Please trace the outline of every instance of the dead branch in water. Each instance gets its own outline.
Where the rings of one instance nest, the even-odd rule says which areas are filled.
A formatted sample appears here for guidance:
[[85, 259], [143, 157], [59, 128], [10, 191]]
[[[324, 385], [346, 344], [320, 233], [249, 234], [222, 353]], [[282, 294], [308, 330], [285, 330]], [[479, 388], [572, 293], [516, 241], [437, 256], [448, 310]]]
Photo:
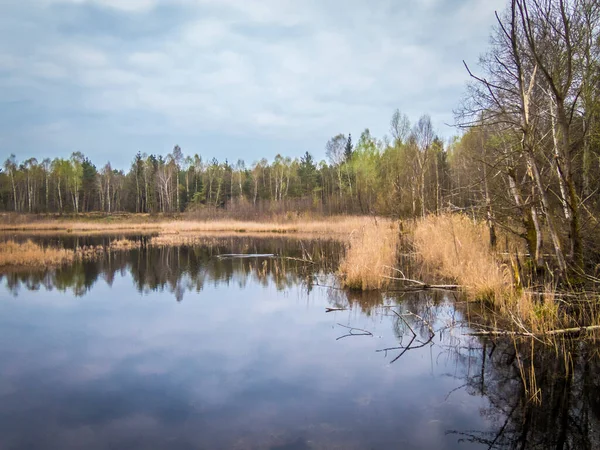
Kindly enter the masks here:
[[433, 285], [418, 280], [407, 278], [403, 272], [399, 269], [389, 266], [384, 266], [384, 267], [392, 270], [399, 273], [402, 277], [401, 278], [382, 275], [382, 277], [390, 280], [399, 281], [410, 283], [417, 285], [409, 288], [410, 289], [426, 290], [430, 289], [449, 290], [456, 290], [462, 288], [462, 286], [453, 284]]
[[[389, 363], [392, 364], [402, 357], [407, 351], [424, 347], [431, 343], [431, 342], [435, 336], [435, 333], [429, 322], [424, 319], [420, 316], [414, 313], [408, 311], [404, 314], [400, 314], [393, 309], [390, 309], [408, 328], [413, 335], [407, 346], [400, 346], [376, 350], [376, 352], [385, 352], [386, 357], [388, 351], [399, 350], [403, 350]], [[417, 339], [417, 334], [405, 319], [406, 316], [413, 316], [427, 326], [429, 333], [429, 338], [424, 342]], [[416, 341], [419, 345], [414, 346], [412, 344]]]
[[277, 256], [275, 255], [270, 257], [275, 258], [287, 260], [302, 262], [310, 264], [315, 264], [317, 263], [312, 260], [306, 259], [293, 257], [281, 256]]
[[329, 307], [325, 309], [325, 312], [328, 313], [336, 311], [345, 311], [348, 309], [344, 308], [329, 308]]
[[485, 331], [483, 330], [464, 334], [470, 336], [514, 336], [535, 338], [553, 336], [575, 334], [581, 334], [593, 331], [600, 330], [600, 325], [592, 325], [594, 326], [576, 327], [568, 328], [546, 331], [547, 332], [534, 333], [526, 331], [493, 330]]
[[445, 285], [433, 285], [418, 281], [419, 280], [413, 280], [405, 278], [392, 277], [388, 276], [381, 276], [384, 278], [396, 281], [400, 281], [409, 282], [416, 284], [416, 286], [409, 287], [406, 289], [419, 290], [457, 290], [463, 287], [460, 285], [449, 284]]
[[[369, 331], [357, 328], [346, 326], [338, 323], [339, 326], [346, 328], [350, 330], [349, 334], [344, 335], [337, 338], [335, 340], [339, 340], [346, 337], [355, 336], [373, 336], [373, 334]], [[355, 333], [354, 331], [359, 331], [359, 333]]]
[[234, 259], [255, 258], [271, 258], [277, 256], [273, 254], [221, 254], [215, 256], [219, 259], [230, 259], [228, 258]]

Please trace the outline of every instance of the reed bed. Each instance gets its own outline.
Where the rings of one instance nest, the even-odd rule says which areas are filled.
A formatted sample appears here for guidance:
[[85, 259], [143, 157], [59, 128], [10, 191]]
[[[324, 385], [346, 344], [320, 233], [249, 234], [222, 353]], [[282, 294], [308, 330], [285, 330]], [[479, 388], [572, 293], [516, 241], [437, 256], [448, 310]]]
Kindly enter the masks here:
[[49, 247], [45, 248], [31, 241], [20, 243], [12, 241], [0, 243], [0, 267], [23, 267], [27, 268], [40, 267], [54, 267], [73, 262], [78, 256], [75, 252], [64, 249]]
[[549, 284], [532, 288], [524, 287], [514, 260], [505, 262], [490, 248], [488, 231], [484, 222], [473, 220], [463, 215], [444, 215], [427, 217], [418, 221], [413, 232], [415, 249], [426, 265], [436, 271], [438, 275], [452, 280], [461, 286], [470, 300], [484, 300], [489, 307], [486, 319], [496, 322], [493, 328], [512, 329], [514, 334], [549, 335], [559, 330], [571, 327], [596, 327], [600, 322], [599, 305], [597, 295], [588, 297], [572, 292], [559, 292], [557, 287]]
[[123, 238], [112, 241], [110, 244], [110, 250], [129, 250], [141, 247], [140, 241], [131, 240], [126, 238]]
[[489, 237], [487, 229], [483, 222], [475, 222], [471, 219], [463, 215], [444, 215], [440, 216], [429, 216], [418, 221], [414, 229], [414, 241], [415, 249], [426, 265], [433, 268], [439, 275], [450, 279], [460, 285], [474, 298], [484, 298], [493, 300], [504, 295], [507, 291], [512, 289], [512, 281], [510, 273], [505, 265], [500, 263], [489, 247]]
[[389, 283], [393, 268], [397, 260], [397, 254], [400, 237], [398, 223], [393, 221], [380, 219], [366, 224], [358, 231], [351, 234], [348, 243], [346, 254], [340, 265], [339, 274], [343, 286], [351, 289], [367, 291], [386, 288]]

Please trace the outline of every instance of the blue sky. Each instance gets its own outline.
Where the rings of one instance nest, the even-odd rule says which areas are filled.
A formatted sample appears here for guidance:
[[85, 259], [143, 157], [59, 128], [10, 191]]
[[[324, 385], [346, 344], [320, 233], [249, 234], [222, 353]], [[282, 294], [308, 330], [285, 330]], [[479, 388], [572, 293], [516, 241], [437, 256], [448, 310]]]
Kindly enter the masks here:
[[198, 153], [205, 159], [243, 159], [248, 163], [263, 157], [272, 158], [278, 153], [297, 157], [307, 150], [321, 160], [327, 138], [341, 132], [357, 136], [367, 126], [377, 138], [388, 132], [390, 117], [397, 107], [415, 122], [422, 113], [430, 113], [439, 134], [447, 138], [456, 132], [444, 123], [453, 123], [452, 111], [460, 101], [467, 78], [462, 59], [475, 66], [479, 55], [486, 50], [495, 10], [502, 10], [505, 0], [60, 0], [1, 0], [0, 5], [0, 149], [2, 160], [14, 152], [18, 159], [64, 156], [80, 150], [99, 166], [109, 160], [114, 167], [127, 168], [136, 152], [166, 154], [178, 143], [186, 155]]

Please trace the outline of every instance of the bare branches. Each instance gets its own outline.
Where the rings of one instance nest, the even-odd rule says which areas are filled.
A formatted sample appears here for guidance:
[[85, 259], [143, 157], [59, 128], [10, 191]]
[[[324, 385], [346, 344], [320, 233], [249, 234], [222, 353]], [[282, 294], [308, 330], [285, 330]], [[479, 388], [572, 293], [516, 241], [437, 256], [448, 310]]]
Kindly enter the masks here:
[[336, 340], [339, 340], [347, 337], [354, 336], [372, 336], [374, 335], [370, 332], [359, 328], [351, 327], [344, 325], [338, 323], [337, 325], [350, 330], [348, 334], [336, 338]]
[[[406, 346], [391, 347], [378, 350], [376, 352], [384, 352], [386, 356], [389, 351], [400, 350], [402, 351], [389, 363], [392, 364], [401, 358], [406, 352], [424, 347], [430, 344], [435, 336], [435, 332], [427, 320], [418, 315], [408, 311], [404, 314], [400, 314], [392, 308], [389, 310], [397, 316], [398, 320], [402, 321], [412, 334], [412, 338]], [[406, 319], [406, 317], [413, 317], [419, 320], [423, 325], [427, 327], [429, 335], [428, 339], [424, 341], [419, 340], [417, 334]], [[415, 343], [419, 345], [412, 345]]]

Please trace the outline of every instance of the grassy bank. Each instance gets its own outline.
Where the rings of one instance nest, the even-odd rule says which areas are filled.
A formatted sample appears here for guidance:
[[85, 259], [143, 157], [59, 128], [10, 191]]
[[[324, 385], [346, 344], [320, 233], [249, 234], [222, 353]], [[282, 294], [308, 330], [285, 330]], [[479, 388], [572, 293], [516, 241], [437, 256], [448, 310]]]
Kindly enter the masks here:
[[128, 214], [115, 216], [115, 219], [108, 216], [82, 215], [76, 217], [62, 218], [46, 218], [42, 216], [32, 216], [29, 221], [26, 215], [15, 216], [11, 215], [5, 215], [0, 218], [0, 231], [9, 232], [35, 232], [101, 234], [115, 232], [157, 233], [166, 234], [193, 233], [295, 233], [338, 236], [347, 235], [368, 225], [373, 221], [373, 217], [363, 216], [333, 216], [325, 218], [290, 218], [283, 216], [274, 220], [264, 221], [215, 220], [209, 221], [192, 220], [183, 218], [175, 219], [171, 216], [156, 216]]
[[488, 314], [486, 318], [501, 323], [500, 328], [524, 335], [551, 333], [556, 330], [574, 327], [581, 329], [599, 325], [598, 294], [571, 291], [549, 284], [536, 284], [536, 280], [524, 279], [518, 260], [525, 261], [525, 256], [520, 254], [515, 246], [509, 254], [498, 254], [490, 248], [488, 230], [484, 222], [473, 220], [463, 215], [429, 216], [418, 221], [413, 229], [413, 239], [415, 250], [425, 266], [436, 276], [459, 284], [469, 300], [481, 300]]

